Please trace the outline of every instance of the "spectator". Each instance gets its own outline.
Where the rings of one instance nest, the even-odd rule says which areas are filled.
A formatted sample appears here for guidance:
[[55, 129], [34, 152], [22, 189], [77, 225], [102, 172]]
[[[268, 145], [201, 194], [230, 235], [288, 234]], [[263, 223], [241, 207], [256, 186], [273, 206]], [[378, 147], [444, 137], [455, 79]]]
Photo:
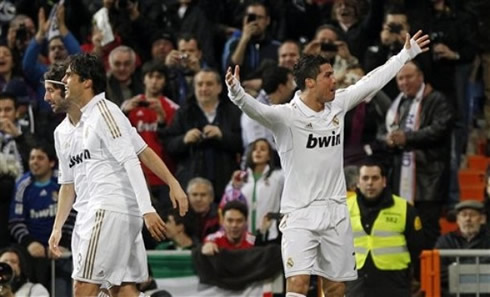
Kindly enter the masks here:
[[[278, 66], [272, 66], [264, 71], [262, 78], [262, 89], [259, 93], [256, 99], [260, 102], [269, 105], [277, 105], [287, 103], [291, 98], [296, 87], [292, 73], [289, 69]], [[275, 148], [273, 136], [271, 131], [245, 114], [241, 114], [242, 137], [244, 148], [248, 148], [250, 144], [259, 138], [265, 138]]]
[[163, 31], [158, 31], [153, 34], [152, 39], [151, 56], [153, 60], [161, 61], [163, 64], [166, 60], [166, 58], [170, 52], [176, 48], [176, 44], [174, 36], [171, 32]]
[[[368, 156], [384, 159], [386, 152], [382, 142], [377, 139], [378, 132], [385, 126], [385, 116], [391, 104], [391, 99], [382, 91], [378, 91], [371, 100], [366, 100], [347, 112], [345, 116], [344, 143], [344, 165], [356, 165]], [[355, 83], [364, 76], [364, 72], [359, 64], [348, 67], [343, 81], [337, 82], [338, 88], [345, 88]]]
[[[246, 171], [237, 171], [233, 173], [232, 179], [228, 187], [232, 187], [241, 191], [246, 200], [250, 214], [248, 218], [248, 231], [252, 234], [256, 234], [260, 231], [269, 241], [278, 238], [277, 221], [270, 218], [270, 213], [279, 213], [280, 201], [284, 185], [284, 176], [282, 170], [275, 168], [274, 159], [274, 151], [267, 139], [259, 138], [252, 142], [248, 151], [246, 161]], [[224, 205], [219, 206], [224, 208]]]
[[177, 41], [178, 49], [170, 51], [170, 53], [166, 56], [165, 63], [170, 70], [167, 88], [169, 96], [177, 103], [182, 106], [187, 103], [187, 102], [194, 92], [193, 87], [193, 79], [196, 73], [208, 65], [202, 60], [203, 54], [201, 50], [199, 42], [195, 36], [188, 34], [184, 34], [179, 37]]
[[[11, 204], [10, 211], [9, 227], [11, 234], [15, 241], [26, 249], [32, 258], [31, 265], [34, 279], [46, 286], [49, 286], [51, 274], [49, 272], [51, 268], [48, 249], [48, 241], [55, 218], [58, 198], [59, 186], [53, 170], [56, 164], [56, 155], [54, 149], [51, 145], [44, 143], [34, 145], [30, 153], [29, 164], [29, 171], [17, 181], [15, 192], [15, 198]], [[62, 245], [65, 251], [70, 246], [71, 232], [73, 228], [74, 212], [68, 225], [63, 228], [64, 234]], [[65, 265], [71, 261], [65, 259], [66, 260], [57, 261], [56, 265], [60, 276], [60, 271], [66, 270]], [[62, 291], [65, 293], [57, 296], [65, 295], [70, 292], [71, 282], [69, 276], [65, 281], [65, 287], [69, 291]], [[58, 290], [58, 295], [62, 292]]]
[[190, 250], [195, 246], [196, 242], [187, 232], [184, 218], [179, 215], [178, 212], [172, 210], [162, 217], [166, 225], [166, 237], [168, 240], [159, 244], [155, 249], [168, 250]]
[[10, 239], [8, 225], [9, 214], [11, 199], [14, 195], [15, 181], [20, 174], [21, 170], [20, 165], [13, 156], [5, 154], [0, 152], [0, 193], [2, 193], [0, 201], [0, 249], [5, 247], [10, 244]]
[[353, 230], [356, 261], [358, 272], [358, 279], [347, 283], [346, 297], [369, 297], [386, 296], [411, 297], [411, 286], [414, 268], [418, 267], [419, 255], [423, 246], [424, 237], [421, 221], [414, 207], [404, 199], [393, 194], [387, 184], [385, 171], [381, 164], [374, 161], [365, 160], [359, 168], [359, 177], [355, 195], [347, 200]]
[[11, 49], [13, 53], [14, 61], [19, 64], [21, 62], [29, 42], [36, 32], [36, 28], [34, 23], [32, 19], [26, 15], [22, 14], [18, 14], [10, 21], [7, 34], [7, 46]]
[[138, 95], [144, 92], [144, 87], [139, 76], [135, 73], [137, 64], [135, 51], [131, 48], [127, 46], [121, 45], [112, 50], [109, 55], [109, 67], [110, 65], [108, 80], [107, 85], [108, 83], [106, 94], [107, 98], [119, 106], [126, 100]]
[[237, 155], [241, 153], [242, 147], [240, 120], [240, 111], [226, 99], [220, 100], [219, 96], [222, 90], [222, 85], [220, 76], [216, 71], [208, 69], [202, 69], [194, 77], [194, 93], [195, 99], [191, 99], [187, 104], [178, 110], [173, 122], [164, 133], [164, 143], [168, 151], [177, 163], [176, 177], [184, 187], [190, 179], [197, 176], [201, 176], [211, 181], [217, 196], [215, 202], [218, 198], [223, 193], [231, 175], [238, 167]]
[[384, 141], [394, 154], [393, 185], [394, 192], [409, 201], [413, 202], [420, 215], [426, 236], [426, 249], [431, 249], [439, 235], [439, 216], [448, 191], [450, 138], [448, 136], [451, 129], [452, 112], [446, 99], [443, 94], [435, 90], [428, 84], [424, 84], [424, 75], [418, 66], [412, 62], [408, 62], [401, 69], [396, 78], [401, 93], [396, 98], [387, 113], [386, 118], [386, 128], [387, 133]]
[[19, 249], [12, 247], [1, 250], [0, 253], [0, 262], [9, 264], [14, 272], [14, 278], [11, 284], [11, 288], [14, 293], [15, 297], [29, 297], [33, 296], [40, 297], [48, 297], [50, 296], [46, 288], [42, 285], [38, 283], [33, 283], [29, 281], [28, 265], [29, 265], [23, 254]]
[[50, 21], [46, 19], [45, 13], [43, 8], [39, 9], [38, 29], [36, 35], [31, 39], [23, 57], [22, 66], [25, 78], [36, 91], [38, 103], [41, 111], [49, 111], [49, 105], [43, 100], [45, 91], [44, 85], [40, 82], [44, 73], [47, 71], [48, 65], [46, 64], [63, 61], [69, 55], [75, 54], [80, 52], [80, 44], [67, 28], [65, 22], [65, 10], [64, 5], [59, 5], [56, 12], [56, 18], [58, 25], [60, 35], [55, 36], [48, 40], [48, 58], [47, 63], [42, 63], [38, 59], [45, 42], [46, 36], [48, 32]]
[[219, 249], [247, 249], [253, 247], [255, 242], [255, 237], [247, 231], [247, 226], [248, 210], [246, 205], [238, 201], [230, 201], [223, 207], [223, 229], [207, 236], [201, 249], [202, 254], [210, 256], [219, 253]]
[[341, 31], [330, 25], [323, 25], [318, 27], [313, 41], [306, 45], [303, 51], [304, 54], [315, 55], [321, 55], [329, 60], [333, 68], [336, 81], [343, 81], [347, 68], [359, 63], [357, 58], [351, 54], [348, 44], [345, 41]]
[[[168, 77], [167, 69], [163, 63], [158, 61], [151, 61], [144, 64], [142, 70], [145, 88], [145, 92], [123, 102], [121, 107], [124, 113], [126, 113], [131, 123], [149, 146], [164, 162], [172, 173], [175, 169], [175, 165], [165, 151], [162, 141], [158, 136], [158, 130], [161, 130], [170, 125], [178, 108], [176, 104], [164, 95], [163, 91]], [[166, 205], [166, 207], [170, 207], [169, 191], [165, 183], [143, 164], [143, 169], [150, 187], [152, 195], [159, 200], [159, 202]]]
[[4, 92], [0, 94], [0, 153], [8, 155], [14, 158], [19, 164], [22, 172], [28, 167], [27, 164], [29, 157], [30, 149], [34, 143], [34, 136], [28, 131], [22, 130], [16, 118], [18, 104], [16, 96], [9, 93]]
[[360, 7], [362, 6], [361, 1], [355, 0], [335, 0], [332, 10], [332, 18], [337, 28], [343, 32], [346, 37], [345, 40], [353, 56], [357, 57], [362, 63], [364, 56], [364, 54], [369, 44], [369, 42], [375, 38], [381, 28], [384, 5], [385, 0], [375, 0], [369, 1], [369, 7], [366, 16], [362, 15]]
[[[490, 249], [490, 236], [485, 226], [486, 220], [486, 216], [484, 212], [484, 205], [480, 202], [472, 200], [467, 200], [459, 203], [454, 207], [457, 212], [457, 220], [458, 230], [453, 232], [448, 233], [439, 237], [435, 245], [436, 249]], [[441, 282], [442, 296], [445, 297], [451, 296], [448, 291], [448, 267], [457, 260], [448, 256], [441, 259]], [[474, 257], [461, 257], [458, 263], [475, 263]], [[490, 263], [490, 258], [480, 258], [480, 263]], [[480, 294], [480, 296], [490, 296], [487, 294]], [[469, 296], [464, 294], [462, 296]], [[473, 293], [471, 296], [475, 296]]]
[[301, 48], [298, 42], [297, 42], [293, 40], [287, 40], [283, 42], [282, 42], [278, 50], [278, 65], [289, 69], [292, 71], [294, 67], [294, 66], [298, 61], [300, 57], [301, 53]]
[[223, 69], [224, 73], [229, 65], [240, 65], [242, 78], [246, 80], [259, 66], [263, 62], [267, 59], [277, 61], [279, 42], [274, 40], [267, 36], [267, 29], [271, 21], [269, 11], [263, 2], [259, 1], [251, 1], [246, 8], [246, 12], [242, 22], [242, 32], [236, 33], [226, 42], [222, 60]]
[[214, 191], [213, 186], [209, 180], [199, 177], [195, 177], [189, 181], [187, 188], [187, 192], [189, 199], [190, 208], [188, 214], [185, 216], [186, 228], [196, 242], [202, 242], [206, 236], [218, 230], [219, 228], [219, 219], [217, 207], [215, 203], [213, 203], [214, 197]]

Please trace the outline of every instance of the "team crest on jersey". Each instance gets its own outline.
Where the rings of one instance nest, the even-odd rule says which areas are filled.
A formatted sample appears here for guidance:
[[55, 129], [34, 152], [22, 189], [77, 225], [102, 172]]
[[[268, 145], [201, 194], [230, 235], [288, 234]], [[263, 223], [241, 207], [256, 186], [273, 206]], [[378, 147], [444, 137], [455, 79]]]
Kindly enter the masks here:
[[312, 129], [313, 128], [312, 123], [308, 123], [306, 126], [306, 128]]
[[292, 268], [294, 266], [294, 262], [292, 258], [290, 256], [287, 260], [287, 266], [288, 268]]
[[340, 122], [336, 115], [333, 117], [332, 123], [333, 121], [334, 125], [338, 126]]
[[66, 150], [67, 149], [70, 147], [70, 142], [69, 141], [65, 142], [65, 146], [64, 144]]
[[57, 202], [58, 200], [58, 192], [54, 191], [52, 194], [52, 198], [53, 202]]

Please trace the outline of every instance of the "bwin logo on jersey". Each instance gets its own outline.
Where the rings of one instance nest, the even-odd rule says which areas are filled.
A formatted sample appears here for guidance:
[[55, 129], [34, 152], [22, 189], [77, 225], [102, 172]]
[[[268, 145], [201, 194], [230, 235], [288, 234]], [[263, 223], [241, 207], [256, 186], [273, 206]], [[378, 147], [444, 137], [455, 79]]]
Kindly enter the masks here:
[[306, 148], [311, 149], [317, 147], [317, 144], [319, 148], [326, 147], [335, 146], [339, 144], [340, 144], [340, 134], [336, 134], [335, 131], [332, 131], [332, 135], [328, 136], [314, 137], [313, 134], [309, 134], [306, 146]]
[[83, 162], [83, 160], [89, 159], [91, 158], [90, 153], [86, 148], [84, 151], [80, 153], [73, 156], [70, 156], [70, 159], [69, 168], [71, 168], [74, 166]]

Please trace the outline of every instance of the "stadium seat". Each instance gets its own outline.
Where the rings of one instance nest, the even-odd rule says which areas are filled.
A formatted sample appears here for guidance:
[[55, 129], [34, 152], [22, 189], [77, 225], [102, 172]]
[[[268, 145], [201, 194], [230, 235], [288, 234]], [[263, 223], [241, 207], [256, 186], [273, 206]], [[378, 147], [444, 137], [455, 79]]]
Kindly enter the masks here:
[[469, 155], [468, 158], [468, 169], [479, 170], [485, 171], [490, 165], [490, 158], [482, 155]]

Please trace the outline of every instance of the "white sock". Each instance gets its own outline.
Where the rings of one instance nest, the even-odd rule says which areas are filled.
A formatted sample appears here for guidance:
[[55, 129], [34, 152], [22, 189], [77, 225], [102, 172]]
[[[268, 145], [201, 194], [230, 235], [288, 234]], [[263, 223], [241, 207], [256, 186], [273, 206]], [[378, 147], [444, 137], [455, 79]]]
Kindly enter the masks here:
[[286, 297], [306, 297], [305, 295], [297, 293], [291, 292], [287, 292], [285, 296]]
[[140, 293], [138, 296], [139, 297], [148, 297], [148, 296], [141, 292]]

